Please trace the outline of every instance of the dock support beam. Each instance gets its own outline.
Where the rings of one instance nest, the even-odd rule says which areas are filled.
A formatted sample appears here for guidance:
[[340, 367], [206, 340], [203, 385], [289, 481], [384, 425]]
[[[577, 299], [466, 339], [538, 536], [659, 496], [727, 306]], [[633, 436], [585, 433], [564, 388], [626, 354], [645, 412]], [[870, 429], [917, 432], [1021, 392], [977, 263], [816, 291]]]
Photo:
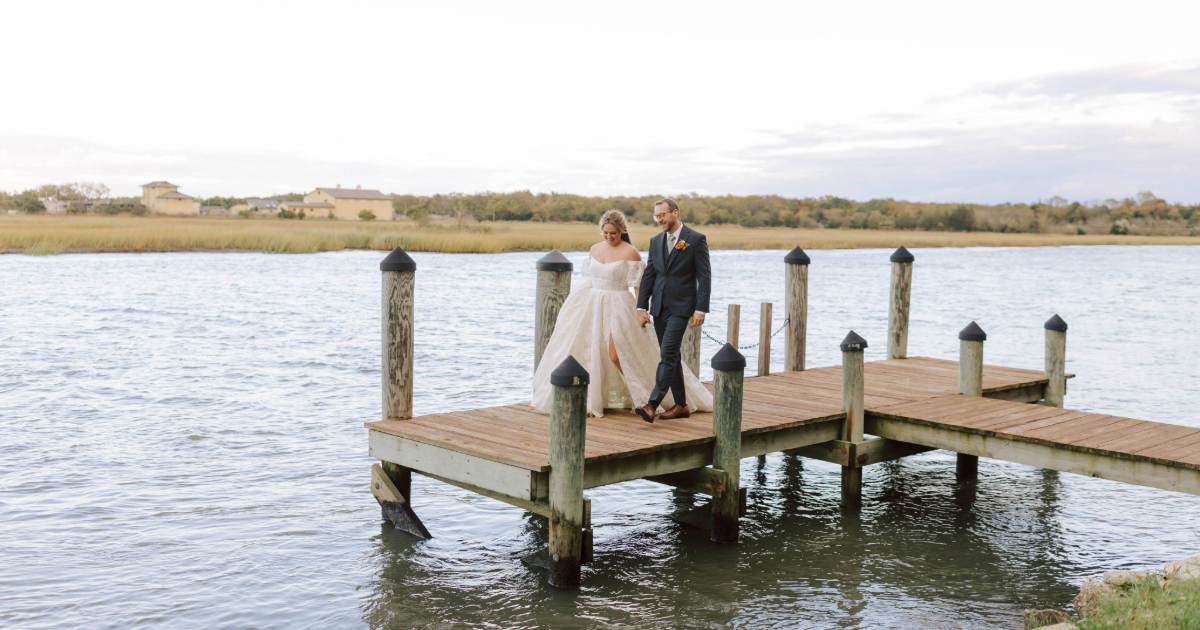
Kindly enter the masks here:
[[[396, 247], [379, 263], [382, 274], [382, 414], [384, 420], [409, 420], [412, 416], [413, 380], [415, 280], [416, 264], [401, 247]], [[399, 529], [421, 538], [430, 538], [429, 533], [411, 508], [411, 469], [385, 460], [379, 470], [390, 483], [391, 494], [387, 494], [388, 484], [373, 481], [372, 486], [382, 507], [383, 517]]]
[[[865, 394], [864, 351], [868, 345], [865, 339], [851, 331], [840, 344], [843, 359], [842, 368], [842, 393], [843, 411], [847, 414], [838, 436], [840, 440], [853, 443], [863, 442]], [[862, 468], [854, 466], [842, 466], [841, 480], [842, 500], [844, 505], [851, 506], [860, 504], [862, 491]]]
[[732, 345], [736, 348], [738, 345], [740, 329], [740, 305], [736, 304], [729, 304], [727, 312], [727, 343]]
[[796, 247], [784, 258], [786, 275], [785, 284], [785, 315], [787, 319], [787, 330], [785, 360], [785, 371], [801, 371], [805, 369], [806, 332], [809, 257], [800, 247]]
[[713, 451], [713, 467], [724, 471], [726, 478], [722, 493], [712, 499], [712, 525], [711, 540], [720, 543], [736, 543], [739, 537], [740, 495], [740, 470], [744, 369], [746, 365], [745, 357], [739, 353], [734, 345], [727, 342], [710, 361], [714, 372], [714, 396], [713, 429], [715, 440]]
[[382, 361], [383, 383], [383, 420], [406, 420], [412, 418], [414, 331], [414, 297], [416, 264], [400, 247], [396, 247], [380, 264], [382, 275]]
[[681, 361], [698, 379], [700, 374], [699, 370], [700, 366], [701, 356], [702, 325], [696, 326], [692, 326], [690, 320], [686, 329], [681, 344]]
[[555, 327], [559, 312], [570, 292], [573, 265], [559, 250], [554, 249], [536, 262], [537, 271], [535, 317], [534, 354], [534, 369], [536, 370]]
[[759, 350], [757, 376], [766, 376], [770, 374], [770, 362], [771, 354], [770, 350], [773, 304], [768, 302], [762, 302], [760, 306], [759, 341]]
[[888, 359], [903, 359], [907, 357], [907, 342], [909, 326], [909, 316], [912, 269], [914, 258], [904, 247], [900, 247], [889, 257], [892, 264], [890, 291], [888, 325]]
[[583, 559], [584, 519], [584, 500], [583, 496], [586, 429], [586, 399], [589, 374], [572, 356], [568, 356], [550, 375], [553, 392], [549, 440], [550, 477], [549, 481], [550, 523], [549, 548], [549, 585], [560, 588], [578, 588], [581, 580], [581, 563]]
[[[960, 345], [959, 372], [958, 382], [960, 395], [982, 397], [983, 349], [986, 333], [973, 321], [959, 333]], [[978, 472], [978, 456], [957, 453], [956, 474], [963, 477], [976, 477]]]
[[1062, 408], [1066, 390], [1065, 351], [1067, 328], [1067, 323], [1056, 314], [1044, 324], [1045, 332], [1045, 375], [1048, 380], [1045, 390], [1044, 399], [1047, 406]]

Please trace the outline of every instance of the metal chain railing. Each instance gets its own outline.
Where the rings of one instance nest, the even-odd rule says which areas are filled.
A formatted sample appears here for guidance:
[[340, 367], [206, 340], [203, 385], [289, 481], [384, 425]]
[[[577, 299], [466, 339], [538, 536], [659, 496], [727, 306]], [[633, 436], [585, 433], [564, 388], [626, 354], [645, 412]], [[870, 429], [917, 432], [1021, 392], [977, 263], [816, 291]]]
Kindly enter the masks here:
[[[783, 323], [775, 332], [770, 335], [770, 338], [774, 338], [785, 329], [790, 321], [790, 317], [785, 319]], [[727, 342], [715, 338], [706, 331], [702, 329], [702, 334], [710, 340], [718, 344], [722, 345]], [[741, 350], [752, 349], [760, 345], [761, 342], [743, 346], [738, 346], [737, 349]]]

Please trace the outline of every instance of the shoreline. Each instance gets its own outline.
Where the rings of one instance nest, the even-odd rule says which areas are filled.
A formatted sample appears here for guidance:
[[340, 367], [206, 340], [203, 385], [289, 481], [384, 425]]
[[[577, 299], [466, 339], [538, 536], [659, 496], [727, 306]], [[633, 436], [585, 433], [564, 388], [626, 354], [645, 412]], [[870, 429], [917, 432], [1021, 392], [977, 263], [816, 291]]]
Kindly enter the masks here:
[[[74, 253], [218, 253], [311, 253], [348, 250], [389, 251], [398, 246], [410, 252], [477, 253], [544, 252], [556, 249], [565, 252], [585, 252], [600, 239], [596, 224], [578, 222], [472, 222], [460, 227], [452, 221], [417, 223], [409, 221], [336, 221], [154, 216], [142, 217], [82, 215], [0, 215], [0, 254], [51, 255]], [[765, 227], [751, 228], [738, 225], [718, 224], [695, 226], [707, 236], [710, 249], [717, 250], [816, 249], [983, 247], [1018, 247], [1108, 245], [1200, 245], [1200, 235], [1179, 235], [977, 232]], [[630, 227], [633, 245], [644, 251], [658, 226], [634, 223]]]

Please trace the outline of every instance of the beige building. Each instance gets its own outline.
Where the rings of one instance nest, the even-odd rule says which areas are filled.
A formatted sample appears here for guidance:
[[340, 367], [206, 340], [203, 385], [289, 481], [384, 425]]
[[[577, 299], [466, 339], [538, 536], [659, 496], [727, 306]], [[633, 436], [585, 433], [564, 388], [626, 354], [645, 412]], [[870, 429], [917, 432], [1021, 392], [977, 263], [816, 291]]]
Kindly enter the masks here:
[[157, 213], [182, 215], [187, 214], [198, 214], [200, 210], [200, 203], [194, 198], [178, 191], [178, 186], [165, 181], [155, 181], [143, 186], [143, 204], [149, 211]]
[[259, 212], [266, 215], [270, 215], [278, 211], [279, 202], [274, 200], [269, 200], [254, 198], [247, 198], [246, 203], [233, 205], [230, 209], [230, 212], [235, 214], [241, 211]]
[[331, 214], [336, 210], [333, 204], [321, 202], [297, 201], [283, 201], [278, 203], [278, 210], [281, 211], [289, 210], [295, 212], [304, 211], [305, 215], [317, 218], [329, 218]]
[[343, 189], [340, 184], [333, 188], [318, 188], [304, 197], [305, 202], [329, 204], [332, 208], [330, 212], [335, 218], [346, 219], [359, 219], [359, 213], [364, 210], [370, 210], [378, 219], [392, 219], [392, 201], [390, 197], [377, 190], [362, 189], [360, 185], [353, 189]]

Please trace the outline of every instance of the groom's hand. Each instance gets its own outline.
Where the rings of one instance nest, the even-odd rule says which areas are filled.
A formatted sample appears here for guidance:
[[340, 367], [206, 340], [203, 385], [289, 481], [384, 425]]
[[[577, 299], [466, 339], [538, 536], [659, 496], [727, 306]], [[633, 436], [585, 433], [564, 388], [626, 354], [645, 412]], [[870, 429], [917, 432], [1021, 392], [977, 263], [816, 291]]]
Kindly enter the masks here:
[[647, 311], [639, 310], [637, 312], [637, 318], [640, 326], [643, 327], [650, 323], [650, 317]]
[[704, 323], [705, 319], [705, 313], [700, 312], [696, 311], [693, 315], [691, 319], [691, 326], [694, 327], [700, 326]]

